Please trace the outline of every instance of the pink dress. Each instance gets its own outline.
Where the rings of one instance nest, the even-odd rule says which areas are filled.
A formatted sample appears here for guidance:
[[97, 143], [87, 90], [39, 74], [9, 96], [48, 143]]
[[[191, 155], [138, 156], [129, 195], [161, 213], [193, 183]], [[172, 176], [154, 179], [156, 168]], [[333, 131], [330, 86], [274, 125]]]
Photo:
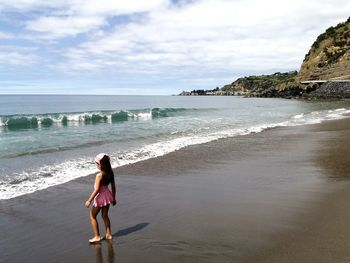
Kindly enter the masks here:
[[94, 200], [93, 206], [96, 207], [103, 207], [113, 203], [113, 196], [111, 192], [108, 187], [109, 186], [103, 185], [101, 184], [99, 191]]

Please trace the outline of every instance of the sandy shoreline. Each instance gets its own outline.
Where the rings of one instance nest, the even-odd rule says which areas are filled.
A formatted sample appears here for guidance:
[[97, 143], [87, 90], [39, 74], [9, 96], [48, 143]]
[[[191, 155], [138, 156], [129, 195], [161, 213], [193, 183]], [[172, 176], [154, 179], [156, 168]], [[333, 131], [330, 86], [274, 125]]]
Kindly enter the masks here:
[[112, 230], [115, 238], [112, 243], [103, 242], [100, 246], [89, 246], [87, 241], [91, 234], [87, 210], [82, 207], [91, 190], [94, 177], [90, 176], [15, 199], [0, 201], [0, 227], [2, 234], [0, 241], [0, 262], [84, 262], [203, 262], [345, 262], [350, 260], [350, 228], [348, 224], [350, 195], [347, 190], [350, 185], [347, 179], [350, 175], [348, 168], [350, 157], [350, 120], [346, 119], [315, 125], [272, 129], [261, 133], [221, 140], [201, 145], [195, 145], [167, 155], [117, 169], [119, 205], [111, 210]]

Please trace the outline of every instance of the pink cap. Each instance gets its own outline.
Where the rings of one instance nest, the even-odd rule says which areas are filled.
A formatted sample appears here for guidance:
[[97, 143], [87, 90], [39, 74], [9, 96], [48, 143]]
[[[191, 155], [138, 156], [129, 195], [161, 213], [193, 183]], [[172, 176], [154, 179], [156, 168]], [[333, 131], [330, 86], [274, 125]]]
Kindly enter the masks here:
[[108, 155], [104, 153], [103, 153], [98, 154], [95, 158], [95, 162], [98, 164], [100, 164], [100, 162], [103, 158], [103, 157]]

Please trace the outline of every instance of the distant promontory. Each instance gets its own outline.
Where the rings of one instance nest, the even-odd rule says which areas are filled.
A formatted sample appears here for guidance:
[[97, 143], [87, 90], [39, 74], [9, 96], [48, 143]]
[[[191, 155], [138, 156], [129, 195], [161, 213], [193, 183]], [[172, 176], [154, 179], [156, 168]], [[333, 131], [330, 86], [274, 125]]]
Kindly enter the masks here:
[[294, 71], [283, 73], [278, 72], [270, 75], [251, 76], [239, 78], [232, 83], [210, 90], [194, 90], [187, 92], [185, 91], [178, 95], [236, 95], [250, 97], [269, 97], [292, 98], [319, 99], [350, 99], [350, 16], [347, 21], [331, 27], [321, 34], [317, 38], [306, 55], [299, 71]]

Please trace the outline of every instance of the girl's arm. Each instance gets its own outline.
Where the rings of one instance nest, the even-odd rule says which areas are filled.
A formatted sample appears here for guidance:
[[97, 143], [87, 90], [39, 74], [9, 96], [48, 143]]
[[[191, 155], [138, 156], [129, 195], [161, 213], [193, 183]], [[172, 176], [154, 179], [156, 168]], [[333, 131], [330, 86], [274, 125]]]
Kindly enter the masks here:
[[112, 204], [115, 205], [116, 203], [116, 188], [115, 179], [113, 178], [111, 182], [111, 186], [112, 190], [113, 198], [114, 199]]
[[98, 193], [100, 189], [101, 180], [102, 178], [102, 174], [100, 173], [96, 175], [95, 181], [95, 185], [94, 190], [87, 201], [86, 200], [85, 206], [88, 208], [90, 206], [91, 202], [95, 197]]

